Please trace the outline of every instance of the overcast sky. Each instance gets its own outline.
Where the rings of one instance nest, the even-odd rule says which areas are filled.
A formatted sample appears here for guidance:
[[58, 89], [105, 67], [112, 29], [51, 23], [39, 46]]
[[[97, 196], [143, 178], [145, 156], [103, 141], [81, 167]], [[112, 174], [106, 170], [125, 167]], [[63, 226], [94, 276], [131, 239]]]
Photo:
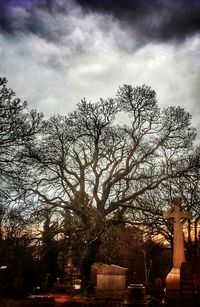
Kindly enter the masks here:
[[200, 133], [200, 103], [199, 99], [200, 79], [200, 0], [85, 0], [0, 0], [0, 74], [8, 79], [8, 84], [20, 98], [27, 100], [30, 106], [42, 112], [47, 116], [57, 113], [64, 115], [73, 110], [75, 106], [83, 97], [94, 102], [101, 98], [114, 97], [119, 86], [130, 83], [134, 86], [145, 84], [150, 86], [157, 92], [158, 102], [161, 108], [173, 105], [179, 105], [183, 107], [193, 115], [193, 123]]

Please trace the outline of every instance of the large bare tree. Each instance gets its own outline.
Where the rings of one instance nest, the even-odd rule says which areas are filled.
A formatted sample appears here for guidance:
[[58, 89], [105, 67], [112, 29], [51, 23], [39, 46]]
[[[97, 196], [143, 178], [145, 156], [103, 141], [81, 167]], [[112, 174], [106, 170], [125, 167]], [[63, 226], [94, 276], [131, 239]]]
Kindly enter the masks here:
[[[29, 142], [28, 153], [23, 159], [30, 159], [31, 165], [28, 175], [24, 176], [24, 185], [26, 189], [26, 197], [34, 195], [40, 202], [48, 206], [49, 210], [53, 208], [59, 208], [65, 212], [69, 210], [79, 219], [79, 227], [84, 232], [85, 252], [83, 262], [86, 268], [94, 261], [100, 242], [101, 235], [110, 224], [120, 222], [129, 207], [135, 214], [139, 212], [155, 214], [155, 209], [140, 200], [148, 192], [152, 191], [168, 180], [182, 176], [188, 167], [185, 161], [195, 138], [195, 131], [191, 126], [191, 116], [180, 107], [172, 107], [162, 110], [157, 106], [156, 93], [148, 86], [134, 87], [126, 85], [119, 88], [116, 98], [104, 100], [94, 103], [83, 100], [78, 104], [75, 111], [66, 116], [54, 116], [47, 121], [42, 135], [35, 142]], [[121, 116], [125, 116], [126, 124], [118, 125], [117, 119]]]

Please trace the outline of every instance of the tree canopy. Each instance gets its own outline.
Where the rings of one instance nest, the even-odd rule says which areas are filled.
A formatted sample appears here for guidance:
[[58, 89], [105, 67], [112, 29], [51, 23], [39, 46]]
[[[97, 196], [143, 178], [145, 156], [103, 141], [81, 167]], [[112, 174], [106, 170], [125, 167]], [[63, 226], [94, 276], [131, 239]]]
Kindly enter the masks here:
[[[28, 179], [23, 178], [28, 190], [38, 196], [39, 200], [49, 205], [49, 208], [59, 207], [65, 210], [71, 210], [82, 217], [84, 210], [92, 210], [101, 217], [112, 216], [115, 212], [124, 210], [128, 207], [138, 210], [141, 206], [140, 197], [149, 191], [156, 189], [162, 183], [174, 178], [178, 178], [192, 166], [187, 163], [188, 154], [192, 149], [192, 143], [195, 138], [195, 129], [191, 127], [191, 116], [180, 107], [172, 107], [162, 110], [158, 108], [155, 91], [146, 86], [133, 88], [132, 86], [126, 85], [120, 88], [115, 99], [101, 100], [94, 104], [83, 99], [77, 106], [76, 110], [67, 116], [53, 116], [46, 123], [41, 138], [29, 143], [28, 154], [24, 159], [30, 159], [31, 163]], [[123, 112], [128, 114], [127, 124], [118, 125], [115, 117]], [[151, 210], [151, 208], [143, 206], [142, 211]], [[34, 176], [30, 176], [34, 170]]]

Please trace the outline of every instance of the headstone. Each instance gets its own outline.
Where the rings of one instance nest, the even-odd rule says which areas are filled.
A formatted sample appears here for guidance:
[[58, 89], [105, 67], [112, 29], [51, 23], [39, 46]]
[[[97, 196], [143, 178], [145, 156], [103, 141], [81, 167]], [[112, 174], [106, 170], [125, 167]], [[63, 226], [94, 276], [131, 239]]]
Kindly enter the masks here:
[[96, 298], [99, 299], [105, 299], [118, 300], [123, 299], [125, 294], [126, 288], [127, 273], [128, 269], [114, 265], [99, 264], [95, 264], [92, 268], [93, 277], [93, 281], [96, 287]]
[[191, 219], [191, 212], [187, 211], [183, 211], [181, 207], [181, 197], [175, 197], [172, 202], [172, 210], [163, 213], [163, 218], [168, 219], [173, 218], [174, 222], [173, 239], [173, 268], [167, 276], [166, 281], [166, 299], [167, 303], [171, 304], [171, 306], [175, 306], [179, 304], [180, 300], [180, 272], [181, 264], [185, 261], [184, 246], [184, 242], [183, 229], [182, 224], [184, 219]]
[[127, 306], [134, 307], [139, 307], [137, 306], [143, 307], [147, 307], [148, 305], [148, 303], [146, 297], [145, 288], [143, 284], [129, 284], [131, 285], [127, 288], [126, 295], [123, 301], [122, 306], [123, 307], [129, 307]]

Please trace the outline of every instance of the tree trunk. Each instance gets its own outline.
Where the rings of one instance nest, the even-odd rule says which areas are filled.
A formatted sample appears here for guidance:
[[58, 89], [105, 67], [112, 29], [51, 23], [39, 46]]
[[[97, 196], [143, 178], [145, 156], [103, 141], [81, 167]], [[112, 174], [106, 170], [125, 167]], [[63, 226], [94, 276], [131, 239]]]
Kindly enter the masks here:
[[99, 249], [102, 243], [101, 239], [99, 238], [98, 238], [94, 240], [89, 244], [87, 255], [84, 258], [81, 264], [81, 270], [82, 280], [81, 287], [83, 291], [87, 293], [93, 290], [92, 288], [91, 290], [90, 276], [91, 278], [91, 268], [92, 266], [97, 260]]

